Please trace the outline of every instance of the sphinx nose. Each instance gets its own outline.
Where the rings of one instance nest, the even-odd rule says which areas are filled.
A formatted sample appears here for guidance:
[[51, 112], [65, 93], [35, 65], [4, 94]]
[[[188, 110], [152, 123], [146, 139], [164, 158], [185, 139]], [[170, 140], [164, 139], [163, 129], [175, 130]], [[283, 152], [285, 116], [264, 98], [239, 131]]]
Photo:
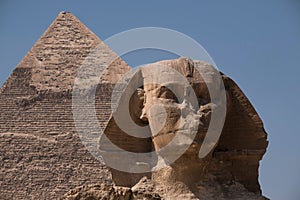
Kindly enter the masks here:
[[146, 109], [143, 108], [141, 114], [140, 115], [140, 119], [143, 121], [148, 121], [148, 117], [147, 114]]

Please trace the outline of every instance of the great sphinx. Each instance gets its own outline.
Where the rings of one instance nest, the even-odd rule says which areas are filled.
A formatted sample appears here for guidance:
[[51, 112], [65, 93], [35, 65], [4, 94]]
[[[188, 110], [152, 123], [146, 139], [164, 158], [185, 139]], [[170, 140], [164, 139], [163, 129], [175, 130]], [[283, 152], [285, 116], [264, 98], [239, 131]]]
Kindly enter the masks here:
[[[181, 58], [174, 60], [167, 60], [143, 66], [132, 73], [129, 81], [123, 91], [129, 94], [121, 96], [104, 132], [106, 137], [100, 141], [100, 148], [104, 153], [104, 160], [128, 167], [125, 172], [111, 167], [112, 177], [116, 185], [128, 187], [133, 187], [142, 179], [147, 179], [150, 185], [154, 184], [162, 197], [180, 199], [249, 198], [248, 194], [254, 198], [260, 198], [261, 190], [257, 179], [259, 162], [265, 152], [267, 144], [265, 131], [261, 129], [260, 133], [256, 132], [261, 124], [257, 123], [259, 119], [250, 103], [235, 83], [222, 73], [216, 70], [209, 64], [202, 61], [197, 61], [186, 58]], [[217, 141], [205, 141], [211, 120], [212, 111], [218, 112], [221, 106], [225, 106], [226, 114], [223, 130]], [[153, 159], [142, 159], [136, 158], [135, 163], [122, 163], [122, 159], [126, 159], [126, 154], [119, 156], [114, 156], [117, 150], [110, 145], [107, 145], [108, 141], [120, 147], [119, 151], [128, 151], [137, 153], [156, 152], [156, 154], [146, 155]], [[210, 148], [203, 157], [199, 156], [199, 151], [204, 142]], [[131, 126], [130, 120], [142, 128], [136, 128]], [[220, 90], [224, 90], [225, 100], [220, 97]], [[214, 87], [215, 92], [209, 91], [208, 87]], [[173, 147], [164, 148], [173, 142]], [[148, 173], [139, 173], [139, 168]], [[124, 108], [128, 110], [129, 116], [125, 114]], [[182, 148], [184, 149], [180, 155], [176, 155]], [[217, 76], [221, 76], [222, 85]], [[212, 99], [211, 95], [217, 95]], [[177, 135], [177, 141], [173, 141]]]

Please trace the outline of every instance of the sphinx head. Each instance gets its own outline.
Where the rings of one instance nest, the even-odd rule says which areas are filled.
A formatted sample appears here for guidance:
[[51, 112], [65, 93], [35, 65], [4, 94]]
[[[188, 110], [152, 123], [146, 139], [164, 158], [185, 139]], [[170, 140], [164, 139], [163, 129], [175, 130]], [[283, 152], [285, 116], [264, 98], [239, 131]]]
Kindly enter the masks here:
[[[166, 159], [166, 162], [173, 160], [178, 154], [179, 151], [183, 154], [192, 154], [197, 156], [209, 124], [212, 107], [218, 104], [212, 103], [207, 85], [208, 84], [216, 90], [219, 90], [219, 84], [217, 81], [216, 74], [211, 70], [211, 66], [200, 63], [195, 63], [191, 60], [186, 58], [181, 58], [177, 60], [163, 61], [147, 65], [140, 68], [140, 74], [142, 81], [142, 86], [138, 88], [131, 98], [130, 103], [130, 110], [131, 118], [138, 124], [149, 124], [152, 139], [155, 151], [160, 155]], [[202, 66], [205, 76], [205, 80], [198, 70], [195, 69], [197, 64]]]
[[[108, 139], [100, 139], [100, 150], [109, 153], [103, 155], [105, 161], [111, 168], [113, 179], [118, 185], [132, 186], [140, 180], [144, 175], [156, 181], [170, 178], [175, 178], [196, 191], [197, 182], [205, 177], [210, 180], [211, 177], [221, 177], [222, 181], [238, 179], [248, 189], [252, 191], [260, 191], [257, 181], [258, 164], [264, 153], [267, 145], [266, 136], [260, 119], [248, 100], [235, 83], [230, 79], [216, 70], [210, 65], [201, 61], [194, 61], [184, 58], [173, 60], [162, 61], [141, 67], [123, 83], [124, 87], [119, 90], [122, 95], [115, 105], [112, 116], [108, 122], [104, 132]], [[249, 168], [254, 172], [251, 181], [243, 175]], [[225, 118], [215, 120], [214, 116], [222, 115], [225, 107], [226, 120], [224, 125]], [[220, 135], [208, 134], [210, 130], [217, 132], [221, 130]], [[200, 156], [202, 147], [206, 145], [206, 151]], [[216, 124], [222, 129], [210, 129]], [[120, 149], [112, 148], [109, 143], [112, 143]], [[210, 172], [205, 172], [205, 169], [210, 169]], [[251, 166], [248, 161], [252, 162]]]

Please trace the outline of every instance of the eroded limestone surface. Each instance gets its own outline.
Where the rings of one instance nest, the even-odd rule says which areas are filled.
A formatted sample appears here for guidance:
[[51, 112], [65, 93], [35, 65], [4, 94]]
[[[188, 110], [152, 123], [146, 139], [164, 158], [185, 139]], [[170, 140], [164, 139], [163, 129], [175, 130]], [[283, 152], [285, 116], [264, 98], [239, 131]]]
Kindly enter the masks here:
[[[266, 135], [261, 121], [251, 104], [235, 83], [229, 78], [221, 73], [222, 79], [225, 86], [227, 102], [226, 106], [227, 110], [225, 123], [219, 141], [205, 158], [199, 160], [198, 153], [210, 124], [211, 110], [213, 106], [217, 109], [220, 105], [219, 101], [212, 102], [206, 85], [213, 84], [217, 91], [221, 89], [220, 84], [215, 82], [218, 71], [213, 73], [208, 69], [213, 66], [201, 61], [195, 61], [185, 58], [174, 60], [160, 61], [141, 68], [139, 73], [134, 77], [134, 81], [141, 79], [144, 85], [136, 89], [135, 93], [130, 98], [130, 109], [132, 118], [137, 124], [150, 126], [150, 138], [138, 138], [130, 136], [115, 122], [113, 114], [105, 130], [106, 136], [115, 144], [125, 150], [135, 152], [147, 152], [152, 150], [158, 152], [157, 165], [160, 161], [160, 149], [169, 144], [178, 133], [186, 136], [192, 132], [194, 120], [199, 121], [193, 142], [181, 157], [169, 166], [154, 172], [139, 174], [125, 173], [111, 168], [113, 181], [118, 185], [133, 187], [143, 176], [147, 176], [151, 183], [155, 184], [162, 198], [197, 199], [243, 199], [247, 198], [256, 199], [263, 199], [258, 181], [258, 171], [259, 163], [266, 150], [267, 144]], [[169, 71], [164, 69], [163, 65], [174, 69], [187, 78], [197, 98], [198, 109], [187, 105], [191, 103], [186, 99], [187, 87], [183, 82], [171, 82], [176, 79], [176, 75]], [[183, 145], [189, 142], [189, 137], [182, 137], [181, 141], [169, 154], [173, 153]], [[105, 151], [111, 151], [102, 140], [99, 148]], [[153, 79], [162, 79], [166, 82], [159, 84], [153, 84]], [[119, 103], [126, 102], [127, 94]], [[197, 66], [201, 71], [201, 75], [197, 70], [193, 70]], [[161, 118], [163, 108], [167, 110]], [[163, 78], [170, 75], [174, 79]], [[206, 76], [206, 84], [202, 77]], [[161, 105], [158, 108], [152, 105]], [[115, 115], [123, 115], [115, 112]], [[153, 78], [157, 74], [161, 75]], [[162, 120], [165, 116], [166, 121]]]
[[[207, 70], [209, 65], [201, 61], [195, 61], [185, 58], [163, 61], [151, 65], [163, 64], [175, 70], [186, 79], [194, 91], [197, 99], [198, 108], [192, 107], [187, 102], [177, 96], [165, 86], [171, 86], [184, 95], [185, 88], [168, 81], [161, 84], [151, 84], [148, 80], [152, 73], [146, 67], [142, 67], [137, 78], [143, 82], [143, 86], [137, 89], [130, 97], [129, 114], [135, 123], [141, 126], [150, 125], [149, 138], [139, 138], [127, 135], [116, 123], [110, 109], [112, 92], [118, 80], [130, 70], [129, 66], [119, 58], [109, 65], [96, 88], [95, 103], [97, 117], [108, 138], [120, 147], [130, 152], [143, 152], [158, 151], [166, 145], [180, 132], [187, 134], [198, 124], [188, 122], [199, 122], [192, 145], [188, 149], [176, 162], [155, 172], [138, 174], [121, 172], [110, 168], [92, 156], [81, 142], [76, 130], [72, 110], [72, 93], [74, 81], [79, 68], [97, 45], [101, 49], [102, 54], [92, 59], [104, 64], [112, 57], [117, 56], [102, 41], [70, 13], [64, 12], [59, 15], [16, 68], [0, 90], [0, 189], [1, 199], [58, 199], [64, 197], [68, 199], [208, 199], [263, 199], [258, 181], [258, 167], [267, 147], [267, 140], [262, 121], [249, 101], [233, 80], [221, 74], [225, 86], [227, 99], [227, 111], [225, 124], [218, 142], [207, 156], [200, 160], [197, 155], [204, 138], [210, 119], [212, 107], [218, 107], [218, 103], [211, 101], [206, 84], [215, 83], [214, 75]], [[166, 115], [162, 114], [161, 118], [166, 117], [168, 123], [160, 124], [158, 109], [151, 113], [148, 108], [158, 103], [167, 108]], [[111, 150], [102, 142], [99, 148], [105, 151]], [[183, 110], [188, 114], [184, 118], [178, 113]], [[195, 69], [196, 65], [201, 68], [201, 76]], [[203, 76], [209, 81], [204, 85]], [[147, 163], [143, 163], [143, 167], [147, 167]], [[183, 124], [177, 122], [183, 119]], [[187, 143], [182, 139], [182, 144]]]
[[[93, 157], [83, 145], [76, 131], [72, 111], [72, 89], [78, 69], [96, 46], [102, 49], [103, 55], [97, 58], [98, 62], [105, 61], [109, 57], [113, 57], [114, 53], [93, 33], [74, 16], [70, 13], [62, 12], [58, 16], [15, 69], [0, 90], [0, 199], [59, 199], [69, 190], [81, 185], [88, 184], [104, 183], [108, 184], [112, 182], [110, 173], [105, 165]], [[96, 92], [96, 105], [101, 126], [105, 127], [110, 115], [109, 107], [110, 95], [115, 83], [130, 68], [122, 59], [117, 59], [108, 69], [101, 80]]]

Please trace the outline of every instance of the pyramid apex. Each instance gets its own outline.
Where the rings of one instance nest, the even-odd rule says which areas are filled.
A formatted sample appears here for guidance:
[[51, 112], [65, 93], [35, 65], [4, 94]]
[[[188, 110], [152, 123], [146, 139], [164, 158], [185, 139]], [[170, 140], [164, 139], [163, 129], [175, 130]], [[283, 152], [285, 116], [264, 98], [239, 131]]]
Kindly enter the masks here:
[[60, 11], [57, 17], [58, 18], [66, 16], [71, 16], [76, 17], [74, 14], [68, 11]]
[[77, 17], [72, 13], [68, 11], [60, 11], [55, 20], [54, 21], [58, 19], [71, 18], [77, 19], [79, 22], [79, 18], [78, 20]]
[[60, 14], [65, 14], [70, 13], [72, 12], [66, 11], [61, 11]]

